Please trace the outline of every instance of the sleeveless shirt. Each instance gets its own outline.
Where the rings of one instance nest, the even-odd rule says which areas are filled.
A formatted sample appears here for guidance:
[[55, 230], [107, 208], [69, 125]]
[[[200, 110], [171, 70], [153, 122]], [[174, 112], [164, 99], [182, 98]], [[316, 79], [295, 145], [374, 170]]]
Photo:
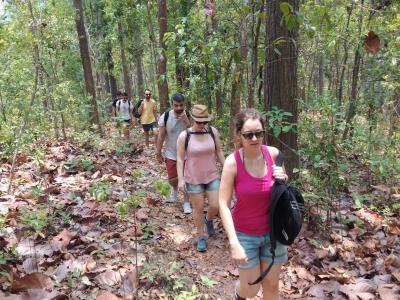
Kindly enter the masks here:
[[238, 150], [234, 152], [237, 168], [237, 172], [234, 185], [237, 201], [232, 213], [233, 220], [236, 231], [247, 234], [259, 235], [268, 234], [269, 230], [268, 218], [271, 200], [271, 189], [274, 182], [272, 174], [272, 166], [274, 163], [266, 145], [261, 145], [262, 149], [267, 165], [267, 175], [260, 177], [255, 177], [249, 174], [246, 170]]

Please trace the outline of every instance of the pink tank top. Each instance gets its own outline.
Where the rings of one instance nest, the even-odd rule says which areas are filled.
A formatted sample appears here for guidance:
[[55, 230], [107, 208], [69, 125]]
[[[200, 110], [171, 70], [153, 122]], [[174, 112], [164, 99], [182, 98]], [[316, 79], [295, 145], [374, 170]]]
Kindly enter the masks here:
[[268, 218], [271, 199], [271, 189], [274, 182], [272, 174], [272, 166], [274, 163], [266, 146], [262, 144], [262, 149], [267, 165], [267, 174], [264, 176], [259, 178], [251, 176], [244, 167], [239, 151], [235, 151], [234, 155], [237, 167], [237, 172], [234, 185], [237, 201], [232, 213], [233, 220], [236, 231], [247, 234], [259, 235], [268, 234], [269, 230]]
[[[219, 172], [216, 164], [217, 160], [214, 141], [210, 134], [205, 134], [199, 135], [191, 134], [186, 152], [186, 158], [184, 168], [184, 176], [185, 182], [192, 184], [207, 184], [216, 179], [220, 178]], [[214, 133], [215, 135], [215, 130], [213, 127]]]

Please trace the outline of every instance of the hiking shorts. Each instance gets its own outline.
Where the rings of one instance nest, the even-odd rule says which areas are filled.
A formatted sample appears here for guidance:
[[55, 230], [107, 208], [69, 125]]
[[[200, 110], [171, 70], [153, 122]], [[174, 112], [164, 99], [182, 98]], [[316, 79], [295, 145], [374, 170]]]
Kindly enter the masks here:
[[[244, 249], [248, 258], [248, 262], [245, 264], [238, 265], [238, 269], [249, 269], [259, 264], [261, 259], [268, 264], [272, 262], [272, 255], [270, 251], [271, 244], [269, 234], [261, 235], [257, 235], [245, 234], [240, 232], [236, 232], [239, 242]], [[288, 261], [288, 255], [286, 246], [282, 245], [280, 242], [276, 241], [275, 257], [274, 264], [282, 264]]]
[[216, 179], [206, 184], [199, 184], [195, 185], [188, 183], [186, 183], [186, 189], [187, 193], [201, 193], [207, 191], [218, 191], [219, 189], [220, 183], [220, 179]]
[[152, 122], [154, 123], [146, 124], [142, 124], [143, 129], [145, 132], [149, 132], [150, 130], [153, 131], [153, 129], [157, 127], [157, 122]]
[[177, 164], [176, 160], [172, 160], [172, 159], [165, 158], [165, 162], [168, 176], [168, 180], [170, 180], [178, 177], [177, 170]]

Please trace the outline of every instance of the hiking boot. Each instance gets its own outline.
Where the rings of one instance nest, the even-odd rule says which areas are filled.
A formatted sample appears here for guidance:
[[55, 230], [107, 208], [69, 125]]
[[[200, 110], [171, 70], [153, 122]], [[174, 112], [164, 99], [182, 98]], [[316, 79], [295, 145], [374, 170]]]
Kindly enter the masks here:
[[205, 252], [207, 247], [206, 238], [205, 236], [201, 236], [198, 238], [197, 247], [197, 251], [201, 252]]
[[192, 213], [192, 209], [190, 203], [188, 202], [184, 202], [183, 205], [183, 212], [186, 214], [190, 214]]
[[172, 203], [177, 202], [178, 198], [177, 200], [178, 197], [177, 192], [175, 189], [171, 189], [170, 195], [169, 196], [166, 200], [167, 203]]
[[211, 220], [207, 220], [207, 217], [205, 216], [204, 222], [206, 226], [207, 232], [209, 237], [213, 236], [215, 234], [215, 230], [213, 225], [213, 221]]

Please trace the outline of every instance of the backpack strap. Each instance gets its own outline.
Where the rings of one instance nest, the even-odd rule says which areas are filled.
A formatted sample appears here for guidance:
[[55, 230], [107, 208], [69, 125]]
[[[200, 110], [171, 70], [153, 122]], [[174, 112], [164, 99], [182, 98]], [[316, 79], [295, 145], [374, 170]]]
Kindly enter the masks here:
[[276, 159], [275, 164], [276, 166], [280, 166], [280, 168], [283, 164], [284, 160], [284, 155], [280, 150]]
[[165, 112], [164, 115], [164, 127], [166, 128], [167, 123], [169, 116], [170, 111], [169, 110]]
[[185, 144], [185, 151], [187, 150], [190, 137], [190, 133], [191, 135], [192, 133], [188, 128], [184, 131], [186, 131]]
[[214, 133], [210, 124], [208, 124], [208, 130], [213, 140], [215, 148], [216, 151], [217, 149], [215, 140], [215, 136]]
[[217, 149], [215, 139], [215, 135], [210, 125], [208, 125], [208, 130], [204, 132], [193, 132], [188, 129], [186, 129], [185, 147], [185, 152], [187, 149], [190, 137], [191, 134], [195, 134], [199, 135], [206, 134], [210, 134], [213, 140], [215, 148], [215, 150]]
[[[271, 246], [270, 251], [272, 255], [272, 260], [267, 269], [263, 271], [260, 275], [254, 282], [248, 284], [250, 285], [254, 285], [260, 283], [270, 271], [274, 263], [275, 256], [276, 242], [276, 238], [274, 232], [274, 222], [269, 221], [270, 237], [270, 242]], [[280, 150], [274, 164], [277, 166], [283, 166], [284, 156], [283, 154]], [[270, 214], [269, 218], [271, 219], [274, 212], [278, 202], [273, 200], [271, 204], [270, 210]], [[279, 195], [285, 191], [285, 189], [281, 188], [283, 189], [279, 189], [280, 194]], [[279, 182], [285, 183], [283, 181], [279, 180]], [[276, 197], [276, 199], [280, 199], [280, 195], [279, 197]]]

